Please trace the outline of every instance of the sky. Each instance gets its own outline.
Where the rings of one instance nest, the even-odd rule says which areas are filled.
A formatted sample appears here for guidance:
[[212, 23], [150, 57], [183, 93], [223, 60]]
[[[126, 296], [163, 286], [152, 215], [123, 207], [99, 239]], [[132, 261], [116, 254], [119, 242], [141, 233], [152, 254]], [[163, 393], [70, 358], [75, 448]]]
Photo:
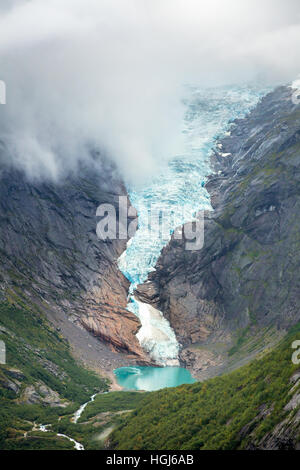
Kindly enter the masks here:
[[300, 0], [50, 0], [0, 0], [0, 80], [5, 80], [7, 91], [7, 105], [0, 105], [0, 140], [5, 143], [11, 163], [25, 171], [29, 178], [58, 179], [72, 171], [76, 171], [81, 163], [96, 165], [90, 149], [96, 149], [116, 162], [125, 181], [142, 180], [157, 170], [163, 160], [177, 153], [181, 144], [180, 131], [184, 109], [182, 102], [185, 83], [208, 87], [259, 80], [270, 84], [289, 83], [300, 74]]

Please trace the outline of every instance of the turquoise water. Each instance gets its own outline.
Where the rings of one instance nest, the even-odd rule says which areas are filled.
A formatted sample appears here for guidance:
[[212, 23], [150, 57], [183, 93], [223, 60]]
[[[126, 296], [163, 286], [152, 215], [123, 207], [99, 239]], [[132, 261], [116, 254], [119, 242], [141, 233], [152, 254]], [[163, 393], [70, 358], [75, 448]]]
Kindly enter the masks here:
[[178, 367], [166, 367], [162, 368], [150, 367], [143, 367], [135, 366], [133, 367], [125, 367], [119, 368], [114, 371], [118, 384], [122, 386], [124, 389], [131, 390], [138, 390], [153, 391], [168, 387], [173, 387], [185, 384], [190, 384], [197, 381], [191, 376], [190, 372], [186, 369]]

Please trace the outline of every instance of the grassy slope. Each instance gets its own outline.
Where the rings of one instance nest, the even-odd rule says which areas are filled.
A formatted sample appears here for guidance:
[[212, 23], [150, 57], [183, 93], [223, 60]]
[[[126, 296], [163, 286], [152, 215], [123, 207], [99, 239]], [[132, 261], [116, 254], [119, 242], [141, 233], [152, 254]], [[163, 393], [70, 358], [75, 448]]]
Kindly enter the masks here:
[[[9, 302], [0, 304], [0, 326], [6, 328], [6, 333], [0, 331], [0, 339], [5, 341], [7, 348], [7, 366], [0, 366], [0, 449], [72, 449], [73, 445], [69, 441], [57, 437], [55, 433], [64, 433], [83, 443], [86, 449], [102, 449], [105, 443], [96, 439], [96, 435], [111, 426], [117, 427], [112, 436], [113, 446], [122, 449], [231, 449], [242, 448], [247, 444], [249, 432], [254, 430], [257, 441], [285, 417], [284, 406], [292, 398], [288, 394], [291, 387], [289, 379], [297, 368], [291, 361], [292, 350], [291, 346], [292, 340], [300, 338], [300, 324], [276, 348], [248, 365], [229, 374], [200, 383], [150, 393], [118, 392], [97, 396], [94, 402], [87, 406], [80, 422], [76, 425], [70, 421], [72, 414], [95, 390], [107, 390], [105, 381], [78, 366], [70, 354], [68, 346], [58, 333], [49, 326], [41, 314], [34, 309]], [[41, 405], [20, 405], [17, 401], [25, 387], [40, 381], [59, 393], [61, 399], [71, 402], [67, 408], [53, 408]], [[24, 374], [18, 395], [2, 386], [8, 377], [8, 369], [13, 367], [20, 369]], [[263, 404], [265, 409], [273, 407], [273, 411], [265, 418], [257, 421], [246, 433], [241, 432], [258, 414]], [[56, 365], [65, 378], [58, 378], [40, 363], [45, 359]], [[32, 430], [33, 422], [46, 424], [51, 423], [53, 432], [46, 434]], [[121, 410], [136, 410], [119, 416]]]
[[[124, 417], [122, 423], [112, 436], [112, 443], [115, 448], [122, 449], [236, 449], [246, 447], [250, 432], [254, 433], [251, 439], [257, 442], [285, 418], [287, 413], [283, 408], [291, 398], [289, 391], [291, 387], [290, 378], [299, 367], [294, 365], [291, 360], [292, 353], [291, 344], [293, 340], [300, 339], [300, 324], [290, 332], [290, 334], [273, 350], [265, 353], [262, 357], [255, 360], [249, 364], [229, 374], [209, 380], [203, 383], [182, 386], [172, 389], [166, 389], [148, 394], [145, 400], [131, 415]], [[259, 414], [261, 409], [271, 409], [270, 413], [262, 419], [258, 419], [254, 426], [247, 427]], [[300, 431], [298, 427], [298, 440], [300, 441]]]
[[71, 422], [68, 416], [62, 418], [53, 428], [56, 432], [63, 433], [72, 437], [83, 444], [86, 450], [99, 450], [104, 448], [105, 444], [104, 440], [99, 440], [98, 436], [106, 429], [118, 426], [120, 424], [123, 412], [130, 412], [135, 409], [142, 401], [146, 397], [147, 393], [137, 392], [122, 392], [111, 392], [107, 394], [101, 394], [95, 397], [95, 401], [88, 404], [83, 413], [77, 425]]
[[136, 409], [139, 405], [145, 398], [148, 394], [146, 391], [145, 393], [139, 392], [112, 392], [108, 394], [100, 395], [96, 396], [94, 402], [89, 403], [85, 409], [79, 421], [82, 422], [94, 416], [99, 413], [109, 412], [116, 412], [126, 410], [131, 410]]
[[[7, 351], [7, 365], [0, 365], [0, 449], [10, 448], [70, 448], [74, 447], [67, 440], [58, 438], [49, 434], [32, 433], [30, 439], [22, 439], [24, 432], [31, 431], [34, 422], [43, 424], [56, 423], [59, 415], [71, 414], [83, 402], [89, 399], [90, 395], [96, 391], [107, 390], [108, 386], [105, 380], [79, 366], [71, 356], [68, 345], [56, 331], [51, 328], [41, 313], [34, 307], [29, 307], [10, 299], [10, 301], [0, 303], [0, 325], [2, 332], [0, 330], [0, 339], [5, 342]], [[67, 400], [71, 403], [67, 408], [53, 407], [37, 404], [19, 404], [18, 400], [27, 386], [35, 384], [41, 382], [58, 393], [62, 400]], [[12, 380], [9, 374], [9, 368], [17, 368], [25, 375], [19, 382], [20, 389], [17, 394], [5, 387], [5, 381]], [[45, 366], [45, 361], [54, 365], [58, 371], [58, 376]]]

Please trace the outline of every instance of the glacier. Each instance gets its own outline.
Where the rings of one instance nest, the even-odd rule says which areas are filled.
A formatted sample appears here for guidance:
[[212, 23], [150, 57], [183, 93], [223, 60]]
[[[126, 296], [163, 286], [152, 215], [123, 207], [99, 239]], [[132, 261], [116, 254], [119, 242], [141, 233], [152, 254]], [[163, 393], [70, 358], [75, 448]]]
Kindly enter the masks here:
[[[180, 348], [173, 330], [163, 313], [134, 298], [134, 290], [137, 285], [146, 281], [149, 273], [154, 270], [162, 248], [167, 244], [174, 230], [182, 224], [195, 220], [197, 212], [204, 210], [212, 210], [209, 195], [205, 188], [206, 176], [213, 172], [210, 166], [210, 157], [213, 147], [222, 155], [221, 147], [217, 140], [229, 134], [234, 119], [244, 117], [270, 88], [259, 85], [244, 85], [242, 86], [230, 86], [205, 89], [194, 86], [187, 87], [187, 96], [184, 102], [186, 111], [182, 126], [182, 134], [184, 145], [184, 151], [168, 160], [163, 159], [159, 174], [154, 175], [143, 187], [131, 185], [127, 188], [130, 200], [138, 214], [138, 229], [132, 239], [128, 242], [126, 250], [119, 259], [119, 268], [130, 282], [128, 309], [139, 317], [142, 325], [137, 335], [139, 342], [157, 364], [163, 366], [175, 366], [179, 364], [178, 357]], [[164, 230], [162, 235], [159, 221], [149, 232], [149, 212], [163, 215]]]

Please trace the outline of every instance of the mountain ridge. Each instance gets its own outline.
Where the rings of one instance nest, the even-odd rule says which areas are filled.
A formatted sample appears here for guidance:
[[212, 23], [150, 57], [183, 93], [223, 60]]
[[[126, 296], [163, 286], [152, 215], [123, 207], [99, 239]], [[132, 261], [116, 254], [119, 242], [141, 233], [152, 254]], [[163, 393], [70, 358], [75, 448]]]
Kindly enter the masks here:
[[205, 213], [204, 246], [200, 251], [185, 251], [185, 240], [176, 240], [172, 235], [171, 242], [163, 249], [154, 271], [148, 276], [148, 281], [137, 288], [135, 294], [138, 299], [159, 309], [170, 322], [182, 347], [180, 358], [183, 365], [189, 367], [198, 378], [206, 378], [222, 372], [249, 360], [265, 346], [274, 344], [285, 334], [286, 330], [300, 319], [299, 307], [300, 288], [299, 267], [299, 238], [300, 228], [297, 214], [300, 206], [300, 113], [299, 106], [292, 101], [292, 88], [280, 87], [264, 97], [246, 118], [235, 120], [230, 127], [230, 135], [222, 138], [212, 156], [212, 163], [215, 173], [209, 176], [206, 184], [214, 211]]
[[[135, 336], [140, 327], [140, 323], [137, 317], [126, 309], [129, 283], [118, 267], [117, 260], [126, 247], [126, 240], [100, 240], [96, 234], [97, 219], [96, 214], [97, 207], [101, 204], [111, 204], [118, 212], [119, 196], [127, 196], [125, 188], [114, 167], [103, 161], [100, 173], [82, 167], [78, 175], [72, 175], [58, 182], [28, 181], [25, 175], [4, 165], [1, 172], [0, 200], [0, 295], [3, 302], [12, 297], [37, 308], [45, 314], [50, 321], [70, 342], [77, 357], [96, 370], [111, 374], [112, 369], [120, 364], [140, 363], [145, 365], [149, 361]], [[2, 149], [2, 162], [5, 156]], [[93, 348], [87, 346], [93, 343]], [[94, 338], [98, 339], [98, 345]]]

